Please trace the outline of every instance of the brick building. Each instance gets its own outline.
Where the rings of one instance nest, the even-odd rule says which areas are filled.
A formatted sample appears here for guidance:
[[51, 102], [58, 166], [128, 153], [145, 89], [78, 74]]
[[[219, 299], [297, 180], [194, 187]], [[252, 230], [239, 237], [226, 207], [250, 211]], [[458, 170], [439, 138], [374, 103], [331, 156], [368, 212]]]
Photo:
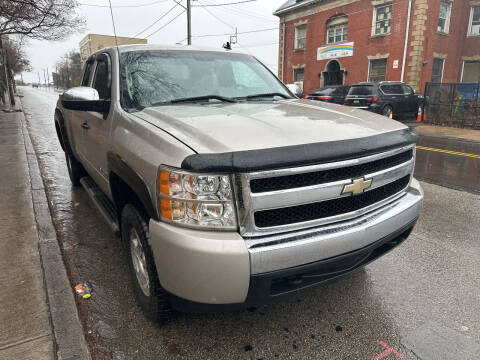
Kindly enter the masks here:
[[419, 91], [423, 91], [426, 82], [480, 82], [480, 0], [289, 0], [274, 13], [280, 18], [279, 76], [285, 83], [302, 82], [305, 94], [321, 86], [333, 84], [349, 85], [364, 81], [403, 80]]
[[[102, 48], [108, 47], [116, 45], [115, 37], [108, 35], [92, 34], [88, 34], [80, 41], [79, 45], [80, 49], [81, 61], [84, 62], [88, 57], [91, 54]], [[126, 37], [117, 37], [118, 45], [139, 44], [148, 44], [146, 39]]]

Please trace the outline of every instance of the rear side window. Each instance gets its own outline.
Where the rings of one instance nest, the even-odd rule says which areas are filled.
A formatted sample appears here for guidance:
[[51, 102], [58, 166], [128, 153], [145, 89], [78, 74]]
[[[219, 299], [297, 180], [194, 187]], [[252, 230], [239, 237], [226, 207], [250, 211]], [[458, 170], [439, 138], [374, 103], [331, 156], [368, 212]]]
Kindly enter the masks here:
[[372, 85], [362, 85], [358, 86], [352, 86], [349, 91], [348, 95], [374, 95], [375, 91], [375, 87]]
[[321, 88], [314, 92], [320, 95], [332, 95], [337, 93], [338, 92], [338, 88], [333, 87], [329, 88]]
[[89, 86], [89, 81], [92, 71], [94, 62], [92, 61], [90, 61], [86, 63], [84, 72], [81, 84], [81, 86]]
[[94, 80], [93, 87], [98, 91], [100, 99], [110, 99], [110, 83], [109, 70], [109, 66], [108, 62], [104, 61], [97, 61], [97, 63]]
[[381, 89], [384, 94], [389, 95], [395, 95], [404, 94], [404, 89], [403, 91], [402, 85], [398, 84], [394, 84], [390, 85], [385, 85], [381, 86]]

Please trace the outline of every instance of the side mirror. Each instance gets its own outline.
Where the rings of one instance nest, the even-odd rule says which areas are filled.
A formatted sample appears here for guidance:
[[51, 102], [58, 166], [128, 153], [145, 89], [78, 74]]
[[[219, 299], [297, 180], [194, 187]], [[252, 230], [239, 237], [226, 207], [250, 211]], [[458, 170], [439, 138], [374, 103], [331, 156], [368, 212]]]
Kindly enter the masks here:
[[82, 87], [75, 87], [68, 90], [61, 95], [61, 101], [64, 108], [69, 110], [98, 112], [104, 114], [108, 113], [110, 108], [111, 100], [100, 100], [98, 91], [93, 88], [80, 86]]
[[286, 84], [287, 88], [296, 96], [300, 98], [302, 98], [303, 94], [303, 89], [302, 91], [301, 87], [296, 84]]

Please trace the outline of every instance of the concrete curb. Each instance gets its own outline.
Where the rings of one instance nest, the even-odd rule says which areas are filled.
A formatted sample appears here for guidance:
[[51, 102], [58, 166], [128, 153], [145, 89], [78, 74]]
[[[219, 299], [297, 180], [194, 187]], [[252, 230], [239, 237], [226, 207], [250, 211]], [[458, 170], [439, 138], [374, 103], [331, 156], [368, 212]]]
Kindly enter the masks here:
[[91, 358], [78, 315], [73, 293], [67, 274], [51, 216], [44, 186], [37, 159], [26, 124], [25, 115], [22, 110], [22, 128], [31, 181], [31, 187], [34, 210], [38, 231], [40, 256], [43, 272], [48, 304], [50, 312], [50, 319], [54, 334], [57, 358], [63, 360], [91, 360]]

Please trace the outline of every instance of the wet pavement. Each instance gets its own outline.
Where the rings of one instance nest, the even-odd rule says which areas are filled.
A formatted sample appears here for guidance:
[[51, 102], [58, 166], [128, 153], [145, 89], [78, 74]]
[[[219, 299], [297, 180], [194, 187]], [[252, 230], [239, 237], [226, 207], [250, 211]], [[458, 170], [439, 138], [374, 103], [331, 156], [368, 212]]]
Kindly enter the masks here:
[[[480, 223], [480, 195], [424, 183], [425, 203], [422, 216], [412, 236], [397, 249], [364, 268], [336, 282], [303, 292], [278, 304], [240, 312], [196, 315], [179, 314], [167, 324], [159, 325], [146, 320], [135, 302], [120, 242], [113, 234], [82, 188], [71, 188], [64, 157], [56, 137], [52, 114], [58, 94], [22, 87], [24, 97], [22, 101], [27, 117], [27, 123], [39, 161], [53, 219], [73, 286], [80, 282], [88, 282], [93, 292], [89, 300], [78, 299], [79, 310], [94, 359], [154, 359], [165, 358], [220, 359], [367, 359], [393, 358], [418, 359], [413, 351], [421, 351], [422, 359], [435, 359], [434, 341], [421, 343], [415, 334], [440, 333], [439, 328], [449, 335], [441, 341], [447, 348], [456, 349], [462, 344], [469, 344], [467, 355], [474, 359], [480, 339]], [[420, 151], [417, 168], [427, 169]]]

